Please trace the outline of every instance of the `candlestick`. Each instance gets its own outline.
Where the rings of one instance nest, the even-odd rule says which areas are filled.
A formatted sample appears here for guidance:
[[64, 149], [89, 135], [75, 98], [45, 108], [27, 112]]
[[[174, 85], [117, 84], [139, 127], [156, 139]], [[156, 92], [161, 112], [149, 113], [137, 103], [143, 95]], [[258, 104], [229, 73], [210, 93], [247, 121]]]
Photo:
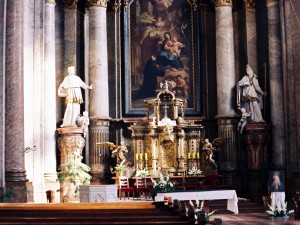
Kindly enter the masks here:
[[145, 155], [145, 160], [148, 160], [148, 157], [146, 152]]
[[138, 160], [138, 153], [136, 153], [136, 160]]
[[188, 159], [190, 159], [191, 155], [192, 154], [188, 153]]
[[199, 160], [200, 156], [199, 152], [197, 152], [197, 153], [197, 157]]
[[196, 158], [195, 152], [193, 152], [193, 158]]
[[141, 152], [140, 154], [140, 158], [142, 161], [143, 157], [143, 154]]

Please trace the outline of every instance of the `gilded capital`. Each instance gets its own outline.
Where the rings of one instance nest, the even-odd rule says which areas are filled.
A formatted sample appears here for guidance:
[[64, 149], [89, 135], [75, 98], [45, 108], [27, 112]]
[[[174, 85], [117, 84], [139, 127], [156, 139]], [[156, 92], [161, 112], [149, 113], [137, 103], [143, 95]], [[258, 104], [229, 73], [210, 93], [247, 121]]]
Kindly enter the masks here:
[[64, 8], [69, 9], [76, 9], [77, 7], [78, 0], [65, 0], [63, 1], [64, 5]]
[[279, 2], [279, 0], [266, 0], [267, 5], [269, 3], [275, 2]]
[[91, 7], [102, 7], [107, 8], [107, 6], [108, 0], [87, 0], [88, 5]]
[[232, 0], [214, 0], [215, 4], [216, 7], [225, 6], [231, 6], [232, 8]]
[[45, 0], [46, 3], [50, 3], [55, 4], [57, 2], [54, 0]]
[[115, 0], [115, 2], [113, 4], [113, 8], [116, 13], [120, 12], [121, 10], [121, 0]]
[[244, 0], [245, 9], [246, 8], [255, 8], [255, 0]]

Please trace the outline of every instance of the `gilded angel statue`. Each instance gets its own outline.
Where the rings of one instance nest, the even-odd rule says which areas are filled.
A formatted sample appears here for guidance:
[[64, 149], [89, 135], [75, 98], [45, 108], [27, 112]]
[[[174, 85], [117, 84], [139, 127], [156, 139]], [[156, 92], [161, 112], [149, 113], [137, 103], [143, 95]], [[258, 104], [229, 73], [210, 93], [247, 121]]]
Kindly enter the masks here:
[[119, 146], [114, 144], [115, 143], [109, 142], [105, 142], [97, 143], [97, 145], [101, 146], [105, 146], [109, 147], [112, 152], [111, 157], [113, 158], [117, 157], [117, 164], [121, 165], [125, 164], [126, 160], [125, 153], [128, 152], [128, 148], [126, 148], [130, 145], [125, 145], [124, 141], [121, 141]]
[[218, 138], [214, 139], [211, 143], [208, 138], [204, 139], [201, 139], [201, 141], [202, 151], [205, 152], [205, 158], [209, 165], [210, 165], [215, 168], [217, 168], [217, 165], [213, 157], [214, 152], [216, 152], [220, 151], [222, 146], [228, 138]]

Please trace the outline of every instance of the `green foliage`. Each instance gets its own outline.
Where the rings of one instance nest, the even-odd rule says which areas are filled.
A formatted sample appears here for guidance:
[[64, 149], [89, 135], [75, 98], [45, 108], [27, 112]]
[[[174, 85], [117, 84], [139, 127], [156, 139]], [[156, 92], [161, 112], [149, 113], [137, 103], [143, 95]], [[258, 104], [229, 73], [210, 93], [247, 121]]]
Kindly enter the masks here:
[[[59, 172], [58, 173], [58, 179], [60, 182], [64, 182], [65, 184], [64, 188], [68, 189], [72, 188], [70, 184], [72, 184], [75, 186], [75, 197], [77, 197], [79, 192], [79, 186], [80, 184], [89, 185], [92, 177], [89, 175], [90, 167], [80, 161], [84, 158], [80, 155], [73, 154], [69, 159], [68, 163], [61, 164], [58, 168]], [[69, 191], [71, 190], [67, 190], [67, 194]], [[65, 195], [64, 198], [66, 197]]]
[[5, 203], [9, 201], [10, 200], [8, 199], [15, 198], [17, 194], [15, 189], [14, 188], [10, 188], [4, 192], [0, 197], [0, 201], [1, 203]]

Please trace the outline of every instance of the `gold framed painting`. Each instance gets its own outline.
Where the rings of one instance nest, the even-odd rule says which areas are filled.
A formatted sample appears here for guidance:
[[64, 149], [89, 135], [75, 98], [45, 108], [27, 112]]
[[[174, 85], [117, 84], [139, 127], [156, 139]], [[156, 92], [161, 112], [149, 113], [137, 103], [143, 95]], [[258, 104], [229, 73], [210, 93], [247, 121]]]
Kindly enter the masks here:
[[122, 77], [124, 80], [123, 94], [125, 103], [123, 109], [124, 116], [131, 116], [144, 115], [146, 106], [144, 100], [151, 98], [155, 98], [160, 89], [160, 85], [163, 81], [168, 83], [168, 88], [175, 94], [176, 98], [180, 98], [186, 100], [186, 115], [199, 115], [201, 110], [200, 103], [200, 84], [201, 80], [200, 71], [201, 66], [200, 57], [199, 13], [195, 5], [195, 1], [183, 0], [131, 0], [126, 2], [121, 14], [123, 43], [122, 48]]

